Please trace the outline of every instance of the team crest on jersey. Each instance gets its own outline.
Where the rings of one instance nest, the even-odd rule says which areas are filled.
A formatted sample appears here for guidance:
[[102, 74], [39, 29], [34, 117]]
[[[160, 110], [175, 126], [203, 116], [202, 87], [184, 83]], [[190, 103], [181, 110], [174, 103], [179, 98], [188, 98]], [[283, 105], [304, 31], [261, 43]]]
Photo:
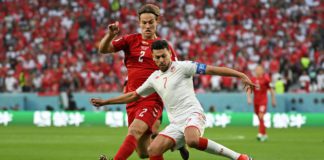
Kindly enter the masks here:
[[141, 46], [141, 50], [145, 51], [146, 50], [150, 47], [148, 46]]
[[145, 41], [142, 41], [143, 46], [144, 45], [148, 45], [149, 43]]
[[170, 70], [172, 71], [170, 72], [174, 72], [175, 71], [175, 67], [173, 65]]
[[160, 76], [156, 76], [155, 79], [158, 79], [159, 77]]

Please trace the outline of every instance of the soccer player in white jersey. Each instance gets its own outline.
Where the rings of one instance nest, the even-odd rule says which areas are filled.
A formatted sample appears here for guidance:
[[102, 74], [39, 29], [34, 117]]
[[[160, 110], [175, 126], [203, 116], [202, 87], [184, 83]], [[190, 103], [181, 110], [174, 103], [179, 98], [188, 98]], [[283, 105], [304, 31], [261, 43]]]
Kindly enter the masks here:
[[[104, 105], [128, 103], [135, 101], [141, 97], [145, 97], [156, 92], [162, 99], [168, 115], [170, 123], [151, 143], [148, 148], [150, 160], [163, 160], [163, 153], [170, 149], [177, 149], [186, 143], [190, 147], [207, 152], [212, 154], [224, 156], [234, 160], [249, 160], [253, 159], [244, 154], [238, 153], [228, 148], [209, 139], [202, 137], [205, 129], [206, 120], [203, 109], [195, 95], [193, 85], [193, 74], [205, 74], [225, 76], [231, 76], [240, 78], [245, 86], [246, 92], [251, 92], [251, 89], [255, 86], [245, 74], [226, 67], [216, 67], [200, 63], [188, 61], [171, 61], [171, 56], [168, 44], [165, 40], [158, 40], [152, 43], [153, 59], [160, 70], [153, 72], [145, 82], [135, 91], [127, 93], [117, 97], [106, 100], [100, 99], [91, 99], [91, 102], [94, 106], [99, 107]], [[154, 110], [151, 114], [156, 116]], [[148, 110], [142, 110], [143, 114]]]

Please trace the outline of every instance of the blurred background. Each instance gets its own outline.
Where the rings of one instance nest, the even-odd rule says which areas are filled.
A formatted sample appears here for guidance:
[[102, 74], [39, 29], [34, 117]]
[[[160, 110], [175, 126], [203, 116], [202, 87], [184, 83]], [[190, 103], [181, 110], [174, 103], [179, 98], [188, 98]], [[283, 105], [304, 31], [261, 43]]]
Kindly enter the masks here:
[[[253, 70], [257, 64], [262, 64], [274, 83], [279, 80], [284, 82], [284, 91], [298, 93], [323, 92], [324, 86], [323, 80], [324, 74], [324, 4], [314, 0], [222, 0], [206, 0], [202, 1], [192, 0], [186, 0], [157, 2], [161, 8], [162, 19], [158, 31], [161, 38], [169, 40], [177, 52], [179, 60], [193, 60], [213, 65], [231, 67], [251, 75]], [[97, 49], [100, 39], [104, 36], [107, 25], [116, 21], [121, 22], [121, 35], [138, 32], [138, 21], [136, 11], [145, 1], [90, 0], [78, 0], [74, 1], [62, 0], [53, 1], [29, 0], [18, 1], [12, 0], [3, 0], [0, 4], [1, 11], [0, 36], [0, 91], [9, 93], [34, 92], [40, 92], [50, 94], [56, 94], [63, 91], [80, 92], [121, 92], [127, 71], [123, 63], [123, 53], [104, 56], [97, 54]], [[195, 78], [195, 89], [200, 93], [220, 91], [236, 92], [241, 90], [240, 82], [234, 79], [214, 76], [200, 76]]]
[[[324, 120], [324, 2], [320, 0], [172, 0], [158, 1], [124, 0], [0, 0], [0, 130], [7, 141], [0, 140], [0, 147], [8, 149], [0, 153], [9, 159], [21, 159], [26, 157], [13, 157], [9, 146], [15, 144], [24, 145], [20, 141], [16, 142], [14, 137], [10, 137], [17, 129], [27, 133], [25, 139], [37, 133], [48, 133], [46, 141], [52, 139], [59, 142], [65, 133], [87, 137], [81, 140], [89, 141], [79, 146], [87, 144], [96, 148], [98, 142], [102, 147], [100, 151], [104, 152], [105, 142], [100, 140], [112, 138], [106, 135], [90, 138], [87, 129], [75, 131], [67, 129], [59, 131], [49, 127], [49, 131], [27, 127], [32, 126], [46, 127], [51, 126], [63, 127], [68, 126], [99, 126], [122, 127], [121, 133], [126, 133], [125, 109], [124, 105], [117, 105], [99, 110], [91, 106], [88, 101], [91, 97], [107, 98], [118, 95], [122, 92], [127, 74], [123, 61], [124, 56], [122, 52], [109, 55], [100, 55], [97, 50], [100, 39], [105, 35], [107, 25], [116, 21], [121, 23], [121, 35], [139, 32], [137, 13], [137, 9], [147, 2], [156, 4], [160, 7], [162, 16], [158, 31], [159, 36], [170, 41], [177, 53], [179, 60], [191, 60], [213, 65], [230, 67], [253, 76], [255, 67], [262, 64], [276, 91], [277, 107], [272, 109], [269, 101], [269, 114], [266, 118], [267, 127], [286, 128], [306, 126], [311, 127], [303, 129], [304, 133], [287, 138], [297, 132], [287, 129], [285, 134], [277, 130], [270, 130], [279, 146], [290, 144], [291, 153], [297, 157], [287, 157], [282, 159], [320, 159], [322, 145]], [[209, 127], [222, 136], [216, 137], [220, 139], [234, 133], [237, 128], [224, 130], [220, 133], [217, 127], [236, 126], [246, 127], [248, 134], [243, 136], [242, 143], [252, 145], [247, 148], [237, 145], [248, 152], [253, 152], [252, 148], [261, 148], [254, 140], [256, 129], [251, 127], [259, 125], [253, 113], [253, 107], [248, 105], [239, 80], [234, 78], [204, 75], [194, 77], [194, 84], [197, 95], [208, 115]], [[307, 148], [293, 148], [300, 145], [298, 141], [293, 144], [294, 139], [304, 139], [304, 143], [315, 146], [314, 155], [298, 154], [307, 152]], [[52, 159], [57, 159], [56, 154], [47, 149], [44, 155], [29, 155], [30, 159]], [[80, 148], [78, 159], [90, 159], [99, 154], [97, 149], [86, 155]], [[264, 147], [274, 152], [268, 155], [263, 152], [253, 154], [262, 159], [275, 155], [281, 155], [283, 153]], [[65, 143], [67, 149], [82, 141], [72, 136]], [[230, 138], [223, 140], [233, 145], [240, 139]], [[106, 129], [93, 127], [94, 133], [102, 134]], [[60, 159], [76, 159], [68, 153], [65, 157], [62, 153]], [[123, 137], [119, 140], [109, 153], [114, 153]], [[10, 131], [10, 127], [4, 129], [3, 125], [20, 126]], [[37, 142], [39, 135], [26, 144]], [[23, 153], [28, 155], [23, 145], [19, 147]], [[42, 151], [45, 146], [37, 146]], [[313, 139], [306, 140], [311, 134]], [[239, 128], [242, 134], [246, 130]], [[168, 124], [167, 119], [162, 124]], [[272, 157], [267, 159], [281, 159]], [[55, 135], [61, 135], [55, 139]]]

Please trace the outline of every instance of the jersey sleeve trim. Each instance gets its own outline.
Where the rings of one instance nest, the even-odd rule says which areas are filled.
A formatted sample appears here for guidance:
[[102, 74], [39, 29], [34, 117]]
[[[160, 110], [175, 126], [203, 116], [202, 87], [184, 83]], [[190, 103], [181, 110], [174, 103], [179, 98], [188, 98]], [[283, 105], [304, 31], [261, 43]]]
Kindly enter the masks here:
[[137, 90], [135, 90], [135, 94], [140, 97], [143, 98], [144, 98], [142, 95], [138, 94]]

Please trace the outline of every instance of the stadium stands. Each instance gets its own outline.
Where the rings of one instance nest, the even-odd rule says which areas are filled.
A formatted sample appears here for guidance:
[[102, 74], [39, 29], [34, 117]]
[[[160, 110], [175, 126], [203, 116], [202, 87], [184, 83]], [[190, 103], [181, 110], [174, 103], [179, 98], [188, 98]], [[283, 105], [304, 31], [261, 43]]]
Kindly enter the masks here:
[[[161, 25], [158, 32], [161, 37], [170, 41], [176, 50], [180, 59], [193, 60], [220, 66], [227, 66], [251, 74], [251, 70], [259, 63], [263, 64], [274, 82], [279, 78], [285, 82], [285, 92], [324, 92], [324, 3], [317, 0], [270, 0], [208, 0], [204, 1], [192, 0], [177, 0], [175, 1], [163, 1], [158, 4], [162, 10]], [[70, 1], [66, 0], [54, 1], [30, 0], [23, 1], [15, 0], [5, 0], [0, 2], [0, 92], [33, 92], [37, 91], [47, 94], [56, 94], [60, 91], [91, 92], [101, 92], [122, 91], [127, 70], [123, 65], [123, 54], [105, 55], [98, 55], [97, 50], [98, 43], [105, 33], [105, 29], [108, 24], [118, 20], [122, 23], [121, 34], [133, 33], [138, 30], [136, 10], [143, 2], [125, 1], [91, 0], [80, 0]], [[207, 91], [224, 90], [233, 91], [240, 90], [240, 85], [235, 79], [206, 76], [195, 77], [195, 86], [198, 92], [202, 93]]]

